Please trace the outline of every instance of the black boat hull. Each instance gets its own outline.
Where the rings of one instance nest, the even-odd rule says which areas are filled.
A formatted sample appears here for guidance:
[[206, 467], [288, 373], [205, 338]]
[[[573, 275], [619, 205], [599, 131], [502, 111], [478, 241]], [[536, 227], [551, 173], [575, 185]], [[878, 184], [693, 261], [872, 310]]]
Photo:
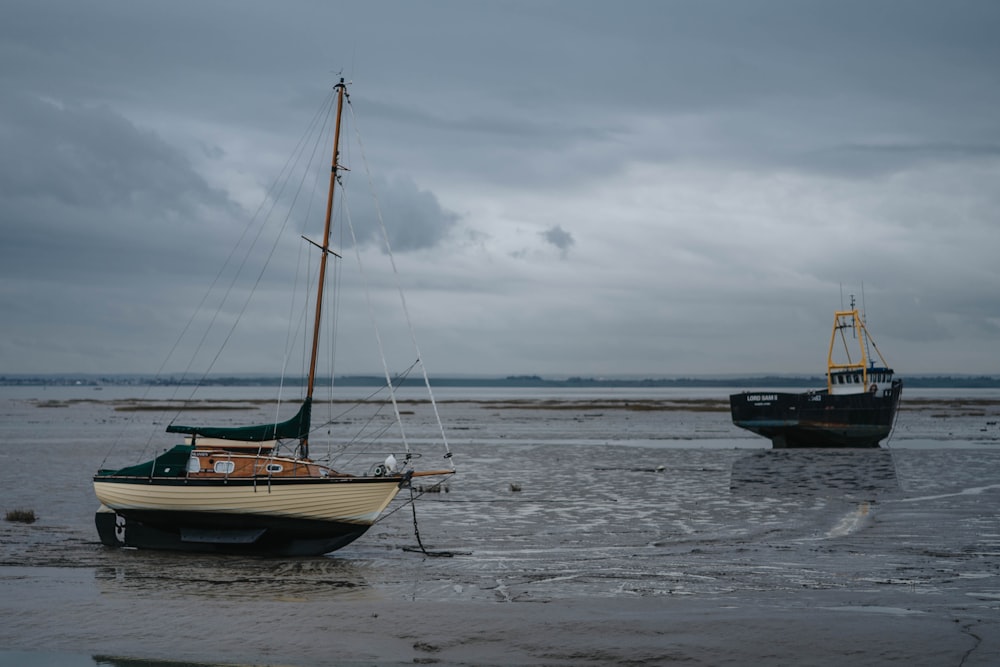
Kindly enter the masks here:
[[902, 388], [902, 381], [894, 380], [890, 388], [877, 392], [831, 395], [826, 390], [800, 393], [787, 393], [762, 391], [746, 392], [730, 395], [730, 404], [733, 423], [737, 426], [770, 439], [774, 448], [876, 448], [891, 433]]
[[261, 556], [318, 556], [344, 547], [363, 535], [370, 525], [339, 522], [277, 519], [273, 517], [249, 515], [238, 516], [197, 512], [116, 512], [102, 505], [94, 517], [101, 543], [110, 547], [166, 550], [207, 553], [241, 554]]

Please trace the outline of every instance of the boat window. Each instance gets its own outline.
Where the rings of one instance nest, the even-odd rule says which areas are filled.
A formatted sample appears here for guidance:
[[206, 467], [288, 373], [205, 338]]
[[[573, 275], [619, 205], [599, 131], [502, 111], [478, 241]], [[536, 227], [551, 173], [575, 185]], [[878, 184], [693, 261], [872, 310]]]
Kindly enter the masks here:
[[187, 468], [187, 472], [192, 473], [196, 473], [200, 471], [200, 463], [198, 457], [192, 455], [188, 461]]
[[235, 468], [234, 462], [229, 460], [215, 462], [214, 467], [214, 472], [224, 474], [229, 474], [233, 472]]
[[271, 463], [266, 465], [266, 471], [269, 473], [280, 473], [283, 469], [283, 465], [275, 463]]

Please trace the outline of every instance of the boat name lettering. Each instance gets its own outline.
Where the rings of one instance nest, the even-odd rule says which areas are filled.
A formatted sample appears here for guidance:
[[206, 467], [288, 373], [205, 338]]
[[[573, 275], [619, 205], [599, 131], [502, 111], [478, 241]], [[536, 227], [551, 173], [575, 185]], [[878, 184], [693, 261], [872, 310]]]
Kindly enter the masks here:
[[748, 402], [773, 401], [777, 399], [777, 394], [750, 394], [746, 396]]

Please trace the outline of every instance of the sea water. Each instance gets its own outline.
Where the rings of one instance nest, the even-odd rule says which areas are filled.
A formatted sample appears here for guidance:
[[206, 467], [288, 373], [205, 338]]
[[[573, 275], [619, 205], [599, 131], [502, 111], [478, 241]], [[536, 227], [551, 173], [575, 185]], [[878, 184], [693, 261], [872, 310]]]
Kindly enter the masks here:
[[[128, 660], [262, 664], [663, 664], [682, 659], [694, 664], [844, 664], [995, 664], [1000, 654], [1000, 394], [991, 390], [907, 391], [892, 438], [878, 450], [770, 450], [768, 442], [731, 425], [725, 389], [534, 390], [447, 388], [436, 392], [458, 473], [433, 493], [403, 491], [380, 522], [355, 544], [322, 558], [262, 559], [106, 549], [97, 542], [91, 476], [99, 467], [124, 465], [174, 443], [162, 430], [173, 414], [133, 407], [175, 402], [174, 388], [0, 388], [0, 510], [32, 509], [35, 523], [0, 522], [0, 664], [130, 664]], [[414, 423], [363, 455], [378, 463], [390, 450], [401, 459], [404, 438], [425, 468], [443, 465], [430, 406], [403, 392], [399, 408]], [[201, 422], [246, 423], [274, 419], [273, 388], [214, 389], [204, 400], [220, 409], [194, 413]], [[370, 419], [338, 404], [314, 411], [314, 423], [330, 422], [313, 446], [314, 456], [340, 457], [339, 429]], [[337, 389], [338, 402], [365, 396], [368, 388]]]

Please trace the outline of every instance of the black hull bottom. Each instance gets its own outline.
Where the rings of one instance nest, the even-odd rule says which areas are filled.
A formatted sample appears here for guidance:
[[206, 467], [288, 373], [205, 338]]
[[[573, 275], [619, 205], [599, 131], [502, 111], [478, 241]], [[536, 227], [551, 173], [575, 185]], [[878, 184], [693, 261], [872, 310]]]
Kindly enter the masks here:
[[153, 512], [125, 516], [103, 506], [96, 512], [95, 521], [101, 542], [109, 547], [166, 550], [205, 553], [236, 554], [264, 556], [318, 556], [343, 548], [364, 534], [370, 526], [349, 523], [314, 521], [301, 521], [263, 517]]
[[771, 392], [745, 392], [729, 396], [734, 425], [770, 439], [774, 448], [876, 448], [891, 433], [902, 387], [901, 381], [895, 381], [891, 388], [877, 393], [863, 393], [843, 395], [831, 395], [824, 391], [809, 392], [796, 394]]
[[799, 448], [879, 448], [881, 443], [889, 434], [892, 428], [873, 428], [839, 427], [820, 424], [805, 424], [792, 427], [771, 428], [767, 427], [745, 428], [770, 439], [774, 449]]

